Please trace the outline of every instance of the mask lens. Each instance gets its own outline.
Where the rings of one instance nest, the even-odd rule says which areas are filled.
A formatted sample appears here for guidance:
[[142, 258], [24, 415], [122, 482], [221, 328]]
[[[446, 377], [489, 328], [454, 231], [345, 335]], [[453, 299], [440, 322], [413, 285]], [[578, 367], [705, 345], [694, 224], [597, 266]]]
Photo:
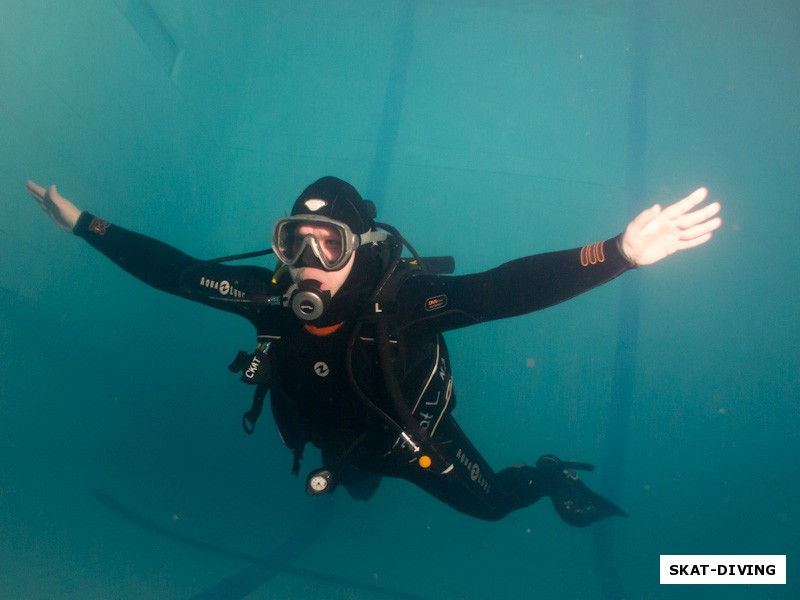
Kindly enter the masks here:
[[287, 264], [293, 265], [299, 261], [307, 250], [311, 250], [327, 270], [334, 270], [340, 268], [346, 260], [347, 238], [344, 229], [333, 224], [329, 223], [294, 221], [285, 221], [278, 229], [276, 237], [276, 252], [281, 260]]

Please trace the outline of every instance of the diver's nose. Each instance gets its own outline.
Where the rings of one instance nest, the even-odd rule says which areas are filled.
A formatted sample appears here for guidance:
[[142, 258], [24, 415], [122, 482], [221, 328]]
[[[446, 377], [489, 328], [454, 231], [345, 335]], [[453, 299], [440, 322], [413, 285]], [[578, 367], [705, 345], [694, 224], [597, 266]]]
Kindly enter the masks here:
[[323, 264], [314, 252], [310, 244], [307, 244], [302, 253], [298, 262], [301, 263], [297, 266], [309, 267], [308, 268], [324, 269]]

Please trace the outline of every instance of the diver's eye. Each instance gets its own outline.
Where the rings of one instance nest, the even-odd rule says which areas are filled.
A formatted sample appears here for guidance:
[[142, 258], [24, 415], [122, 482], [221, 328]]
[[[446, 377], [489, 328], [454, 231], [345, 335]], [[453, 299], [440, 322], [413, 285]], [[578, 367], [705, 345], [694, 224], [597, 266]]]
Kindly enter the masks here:
[[323, 240], [323, 248], [326, 253], [329, 259], [336, 259], [341, 255], [342, 247], [341, 241], [337, 238], [330, 238]]

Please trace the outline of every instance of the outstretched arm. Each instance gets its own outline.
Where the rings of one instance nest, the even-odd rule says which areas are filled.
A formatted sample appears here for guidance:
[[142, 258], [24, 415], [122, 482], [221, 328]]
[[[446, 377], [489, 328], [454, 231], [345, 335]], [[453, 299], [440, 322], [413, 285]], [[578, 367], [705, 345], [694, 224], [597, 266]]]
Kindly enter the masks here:
[[257, 296], [272, 295], [272, 270], [253, 266], [230, 266], [210, 263], [193, 257], [169, 245], [144, 235], [116, 226], [79, 209], [71, 202], [58, 193], [54, 184], [47, 189], [29, 180], [25, 187], [41, 207], [60, 228], [81, 237], [112, 261], [138, 279], [160, 290], [234, 313], [249, 315], [251, 299]]
[[68, 232], [72, 232], [82, 211], [71, 202], [59, 194], [55, 185], [51, 185], [47, 190], [41, 186], [32, 181], [28, 180], [26, 184], [26, 189], [37, 202], [40, 206], [60, 228]]
[[186, 295], [181, 285], [181, 275], [189, 268], [201, 261], [188, 255], [173, 247], [151, 238], [113, 225], [77, 208], [73, 203], [59, 194], [54, 184], [47, 189], [29, 180], [26, 184], [27, 190], [45, 212], [61, 229], [83, 238], [112, 261], [137, 278], [158, 289], [174, 294]]
[[721, 206], [715, 202], [697, 210], [692, 210], [707, 197], [707, 189], [700, 188], [685, 198], [664, 209], [657, 205], [643, 212], [630, 223], [624, 233], [612, 239], [578, 248], [526, 257], [509, 262], [486, 272], [453, 277], [441, 276], [413, 276], [401, 287], [399, 304], [405, 312], [403, 317], [409, 325], [444, 331], [474, 324], [479, 322], [525, 314], [557, 304], [610, 281], [629, 269], [654, 263], [677, 251], [697, 246], [706, 242], [722, 222], [716, 216]]
[[663, 209], [657, 204], [638, 215], [627, 227], [622, 239], [622, 250], [630, 260], [640, 266], [652, 264], [678, 251], [696, 247], [710, 240], [713, 231], [720, 227], [722, 219], [714, 216], [720, 211], [720, 204], [715, 202], [696, 210], [692, 210], [707, 198], [708, 192], [707, 188], [699, 188], [687, 197]]

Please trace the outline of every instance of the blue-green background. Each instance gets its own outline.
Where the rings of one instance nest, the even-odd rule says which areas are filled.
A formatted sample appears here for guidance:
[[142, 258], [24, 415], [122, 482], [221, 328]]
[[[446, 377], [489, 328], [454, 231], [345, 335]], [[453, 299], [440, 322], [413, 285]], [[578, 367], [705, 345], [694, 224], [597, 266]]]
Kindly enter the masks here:
[[[429, 0], [366, 1], [1, 0], [0, 19], [0, 598], [764, 598], [797, 596], [800, 485], [797, 481], [799, 336], [800, 5], [794, 0], [617, 1]], [[130, 278], [82, 242], [59, 231], [24, 192], [24, 179], [54, 184], [81, 208], [205, 258], [266, 246], [270, 227], [307, 183], [327, 173], [352, 181], [424, 254], [453, 254], [460, 274], [485, 269], [518, 256], [577, 246], [614, 236], [642, 208], [682, 197], [702, 184], [724, 203], [724, 226], [707, 246], [684, 253], [545, 312], [449, 334], [462, 425], [493, 466], [529, 461], [546, 452], [599, 464], [585, 480], [623, 505], [631, 518], [579, 531], [562, 524], [546, 501], [493, 524], [465, 518], [404, 482], [386, 481], [371, 503], [356, 503], [343, 494], [309, 499], [268, 417], [250, 438], [239, 427], [250, 394], [225, 368], [237, 349], [253, 347], [253, 332], [245, 321], [158, 293]], [[659, 586], [660, 554], [787, 554], [787, 586]], [[621, 365], [616, 351], [627, 344], [634, 357]], [[622, 412], [612, 410], [620, 392], [631, 400]], [[638, 339], [621, 335], [629, 324], [638, 325]], [[318, 465], [317, 453], [307, 451], [305, 469]]]

